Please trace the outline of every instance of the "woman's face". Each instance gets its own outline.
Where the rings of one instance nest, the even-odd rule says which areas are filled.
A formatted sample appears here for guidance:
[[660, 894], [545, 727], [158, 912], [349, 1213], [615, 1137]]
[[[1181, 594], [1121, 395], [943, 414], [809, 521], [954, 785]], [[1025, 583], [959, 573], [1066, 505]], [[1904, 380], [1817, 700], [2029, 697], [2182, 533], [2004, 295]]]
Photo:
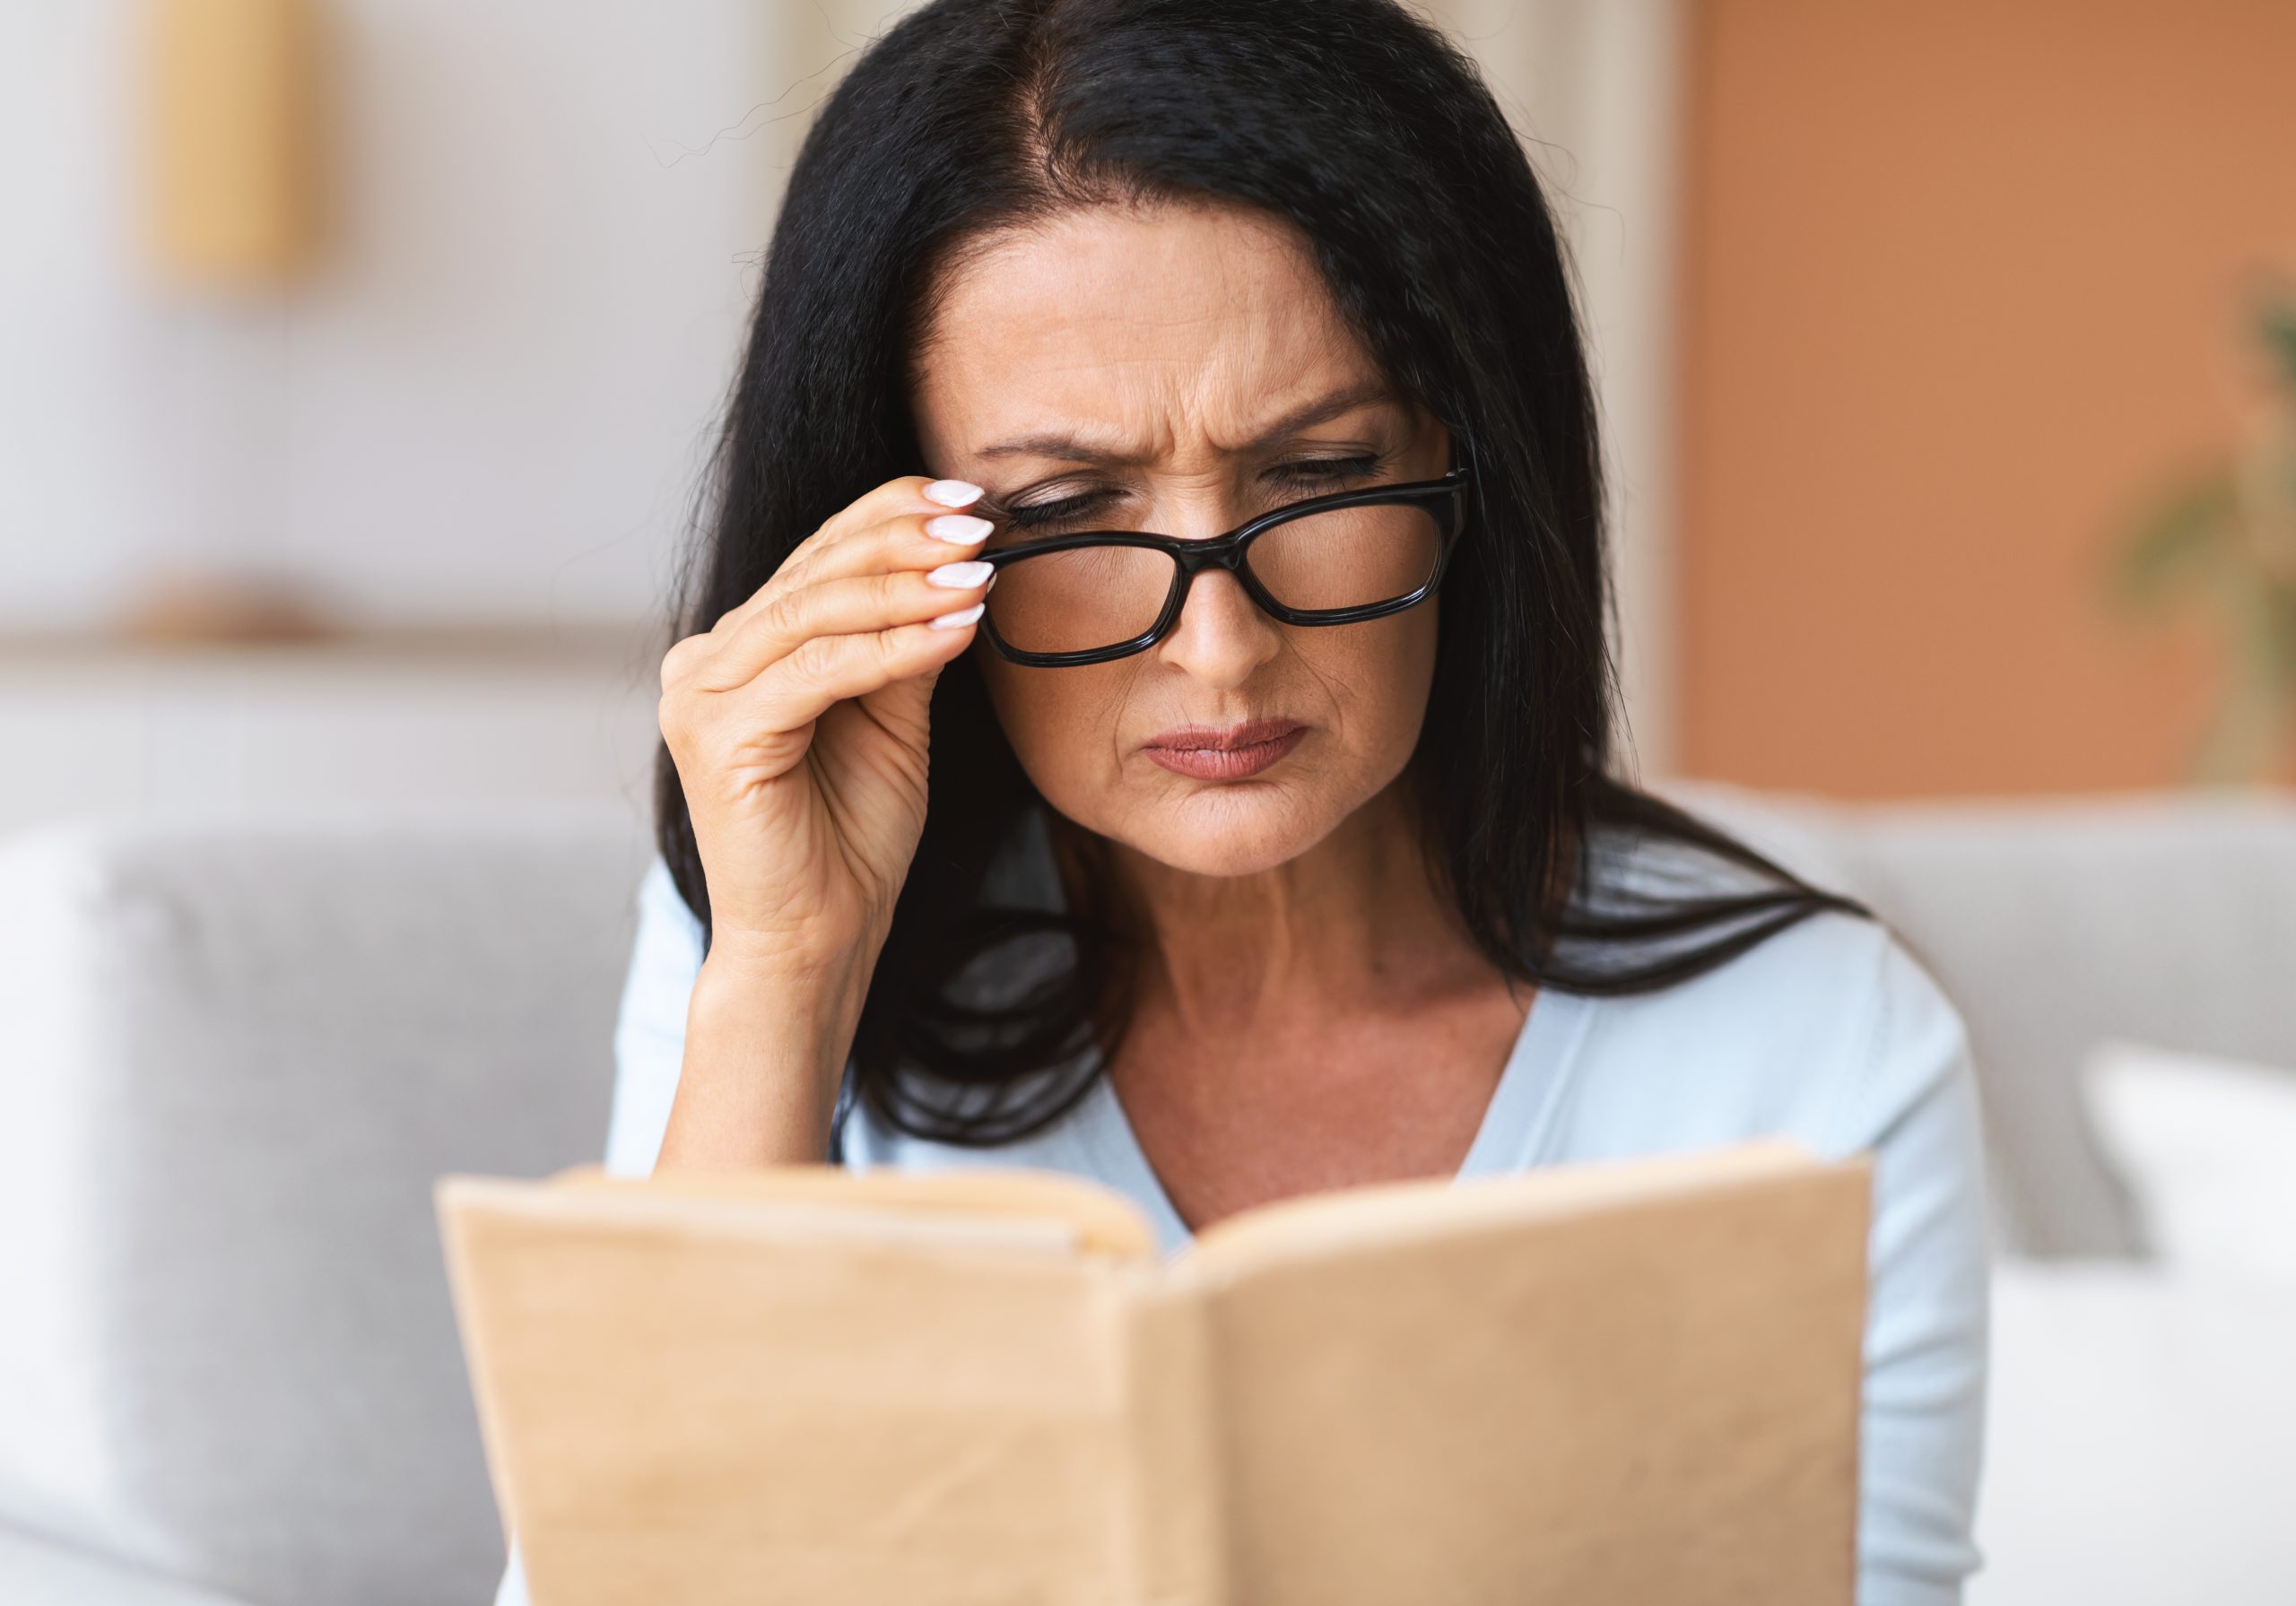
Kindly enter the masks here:
[[[1343, 319], [1295, 230], [1263, 214], [1232, 206], [1085, 210], [999, 236], [953, 270], [918, 365], [912, 402], [929, 473], [974, 481], [1008, 509], [1086, 499], [1057, 529], [1145, 529], [1187, 540], [1220, 535], [1270, 508], [1326, 491], [1439, 476], [1452, 464], [1442, 425], [1401, 400]], [[1076, 823], [1173, 867], [1212, 875], [1241, 875], [1279, 865], [1309, 848], [1399, 776], [1415, 745], [1429, 692], [1437, 644], [1436, 601], [1366, 623], [1289, 627], [1259, 612], [1231, 573], [1200, 572], [1173, 631], [1151, 649], [1099, 665], [1044, 669], [1009, 663], [980, 634], [972, 649], [1015, 754], [1050, 805]], [[1220, 757], [1206, 754], [1203, 727], [1231, 734], [1247, 723], [1292, 734]], [[1318, 463], [1374, 459], [1335, 478]], [[943, 750], [936, 762], [963, 764], [966, 755]]]

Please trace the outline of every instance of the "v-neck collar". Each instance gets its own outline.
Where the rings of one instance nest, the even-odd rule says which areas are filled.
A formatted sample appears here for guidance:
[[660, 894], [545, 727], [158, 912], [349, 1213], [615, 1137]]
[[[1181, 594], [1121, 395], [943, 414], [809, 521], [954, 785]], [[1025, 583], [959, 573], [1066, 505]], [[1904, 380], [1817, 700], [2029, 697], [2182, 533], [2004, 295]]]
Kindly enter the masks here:
[[[1545, 1147], [1596, 1003], [1588, 997], [1543, 989], [1535, 997], [1465, 1157], [1452, 1181], [1525, 1169], [1535, 1164]], [[1084, 1150], [1086, 1171], [1119, 1187], [1145, 1210], [1165, 1254], [1173, 1254], [1193, 1241], [1194, 1234], [1182, 1219], [1148, 1159], [1102, 1066], [1086, 1097], [1072, 1114], [1069, 1132]], [[999, 895], [1026, 906], [1065, 911], [1066, 903], [1053, 861], [1047, 821], [1040, 808], [1028, 811], [990, 876]]]
[[[1592, 999], [1543, 988], [1534, 999], [1465, 1156], [1451, 1181], [1525, 1170], [1537, 1163], [1592, 1014]], [[1163, 1253], [1169, 1258], [1195, 1239], [1145, 1154], [1104, 1068], [1077, 1113], [1077, 1134], [1090, 1154], [1091, 1173], [1121, 1188], [1146, 1211]]]

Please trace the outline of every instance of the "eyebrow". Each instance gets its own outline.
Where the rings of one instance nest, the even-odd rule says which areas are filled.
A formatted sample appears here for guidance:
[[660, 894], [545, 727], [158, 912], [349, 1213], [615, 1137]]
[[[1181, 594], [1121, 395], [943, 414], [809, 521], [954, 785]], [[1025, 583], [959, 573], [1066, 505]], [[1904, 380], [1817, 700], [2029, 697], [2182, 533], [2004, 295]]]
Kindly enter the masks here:
[[[1368, 380], [1307, 403], [1272, 421], [1239, 449], [1247, 451], [1265, 450], [1303, 430], [1367, 404], [1396, 402], [1395, 392], [1384, 380]], [[1048, 431], [993, 444], [978, 450], [979, 457], [1033, 456], [1090, 464], [1126, 464], [1144, 461], [1143, 455], [1094, 443], [1084, 436], [1065, 431]]]

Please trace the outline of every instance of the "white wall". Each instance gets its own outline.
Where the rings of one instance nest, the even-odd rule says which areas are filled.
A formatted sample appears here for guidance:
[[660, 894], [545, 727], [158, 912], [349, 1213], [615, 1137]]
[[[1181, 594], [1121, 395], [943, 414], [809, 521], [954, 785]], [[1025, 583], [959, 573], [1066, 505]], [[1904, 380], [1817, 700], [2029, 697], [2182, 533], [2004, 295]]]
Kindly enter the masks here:
[[[144, 566], [187, 554], [286, 566], [314, 577], [353, 612], [387, 620], [611, 619], [648, 611], [665, 589], [787, 162], [810, 110], [853, 51], [906, 6], [878, 0], [327, 0], [340, 69], [339, 235], [332, 269], [288, 300], [238, 309], [182, 302], [141, 282], [133, 249], [134, 5], [130, 0], [7, 0], [0, 5], [0, 627], [95, 621]], [[1428, 0], [1483, 64], [1560, 202], [1578, 268], [1608, 430], [1629, 718], [1644, 770], [1663, 772], [1671, 745], [1669, 401], [1678, 0]]]
[[238, 308], [187, 300], [145, 282], [135, 247], [138, 9], [130, 0], [9, 0], [0, 7], [0, 628], [97, 623], [132, 577], [158, 561], [196, 556], [303, 573], [356, 615], [391, 620], [612, 619], [648, 610], [665, 585], [723, 385], [731, 372], [782, 171], [803, 119], [838, 48], [807, 0], [332, 0], [337, 233], [327, 269], [290, 297]]

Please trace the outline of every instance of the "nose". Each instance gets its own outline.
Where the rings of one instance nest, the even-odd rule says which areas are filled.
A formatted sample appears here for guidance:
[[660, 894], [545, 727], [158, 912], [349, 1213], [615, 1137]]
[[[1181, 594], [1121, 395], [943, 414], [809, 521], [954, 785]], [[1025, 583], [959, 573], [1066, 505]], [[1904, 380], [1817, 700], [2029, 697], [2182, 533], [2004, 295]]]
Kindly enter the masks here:
[[1178, 622], [1156, 649], [1161, 658], [1215, 690], [1227, 690], [1240, 688], [1281, 649], [1280, 625], [1258, 608], [1232, 573], [1208, 568], [1195, 576]]

